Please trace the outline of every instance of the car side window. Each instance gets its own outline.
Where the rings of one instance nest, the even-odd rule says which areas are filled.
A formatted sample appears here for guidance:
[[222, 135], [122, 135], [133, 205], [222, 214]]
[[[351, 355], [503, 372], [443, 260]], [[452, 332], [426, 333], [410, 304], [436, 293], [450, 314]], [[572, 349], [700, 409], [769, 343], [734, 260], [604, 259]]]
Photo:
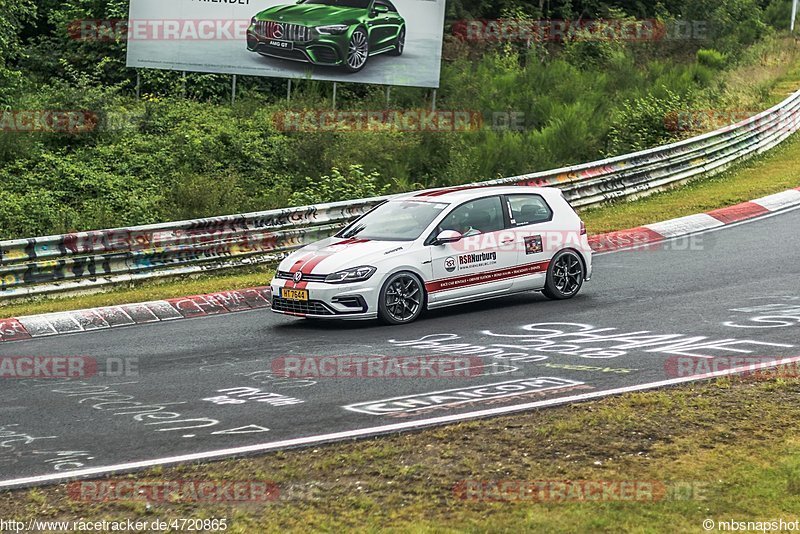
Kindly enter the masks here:
[[495, 196], [471, 201], [458, 207], [445, 218], [439, 226], [439, 232], [446, 230], [456, 231], [467, 237], [504, 230], [505, 225], [503, 215], [502, 203], [499, 196]]
[[522, 226], [550, 221], [553, 216], [553, 212], [542, 197], [537, 195], [511, 195], [507, 197], [513, 226]]

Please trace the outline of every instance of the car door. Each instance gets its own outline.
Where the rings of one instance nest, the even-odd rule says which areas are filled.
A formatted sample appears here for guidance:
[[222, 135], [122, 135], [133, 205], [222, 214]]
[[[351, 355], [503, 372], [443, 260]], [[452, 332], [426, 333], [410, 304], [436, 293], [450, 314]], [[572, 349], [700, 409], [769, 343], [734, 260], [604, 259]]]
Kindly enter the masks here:
[[381, 0], [375, 0], [371, 9], [370, 18], [368, 24], [370, 28], [370, 50], [374, 52], [386, 48], [392, 40], [395, 34], [393, 30], [394, 25], [392, 21], [393, 14], [389, 5]]
[[523, 275], [516, 279], [513, 290], [538, 289], [544, 286], [547, 268], [550, 260], [562, 247], [559, 242], [563, 239], [565, 232], [558, 228], [553, 209], [541, 195], [531, 194], [521, 194], [517, 195], [507, 195], [505, 199], [510, 221], [510, 226], [514, 234], [517, 265]]
[[513, 233], [506, 228], [508, 223], [502, 198], [498, 195], [469, 201], [454, 208], [440, 222], [428, 242], [444, 230], [454, 230], [465, 236], [460, 242], [446, 244], [430, 244], [432, 264], [432, 279], [426, 286], [429, 302], [433, 306], [453, 301], [468, 300], [473, 297], [485, 296], [504, 292], [512, 286], [513, 273], [517, 260]]
[[389, 13], [387, 14], [388, 32], [386, 46], [395, 44], [396, 40], [400, 33], [400, 29], [404, 22], [404, 20], [393, 3], [388, 0], [379, 0], [389, 8]]

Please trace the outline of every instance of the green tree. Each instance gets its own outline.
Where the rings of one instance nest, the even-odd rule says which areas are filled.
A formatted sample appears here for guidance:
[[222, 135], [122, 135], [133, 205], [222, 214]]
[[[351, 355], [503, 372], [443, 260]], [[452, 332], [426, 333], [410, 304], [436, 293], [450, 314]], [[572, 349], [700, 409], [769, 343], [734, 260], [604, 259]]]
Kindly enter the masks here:
[[7, 104], [18, 88], [21, 81], [21, 73], [15, 66], [17, 61], [23, 53], [21, 45], [20, 34], [24, 25], [35, 17], [36, 8], [32, 0], [0, 0], [0, 104]]

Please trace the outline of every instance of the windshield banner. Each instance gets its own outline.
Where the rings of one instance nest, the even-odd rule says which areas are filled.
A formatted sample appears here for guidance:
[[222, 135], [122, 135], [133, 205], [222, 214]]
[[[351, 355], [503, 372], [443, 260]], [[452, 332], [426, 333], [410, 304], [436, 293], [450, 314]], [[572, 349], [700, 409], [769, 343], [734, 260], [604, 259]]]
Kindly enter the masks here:
[[254, 0], [200, 1], [196, 0], [131, 0], [129, 21], [82, 21], [75, 32], [81, 40], [106, 39], [110, 34], [128, 41], [127, 67], [319, 80], [435, 88], [439, 86], [444, 24], [445, 0]]

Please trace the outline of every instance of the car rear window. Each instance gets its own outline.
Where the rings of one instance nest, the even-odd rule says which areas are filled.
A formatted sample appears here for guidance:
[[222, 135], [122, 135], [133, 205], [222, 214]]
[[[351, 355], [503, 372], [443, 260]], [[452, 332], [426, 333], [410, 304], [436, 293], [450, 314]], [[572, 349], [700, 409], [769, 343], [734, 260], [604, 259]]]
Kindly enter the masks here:
[[550, 221], [553, 216], [552, 210], [541, 196], [537, 195], [510, 195], [508, 198], [512, 220], [512, 225], [517, 226], [522, 226]]

